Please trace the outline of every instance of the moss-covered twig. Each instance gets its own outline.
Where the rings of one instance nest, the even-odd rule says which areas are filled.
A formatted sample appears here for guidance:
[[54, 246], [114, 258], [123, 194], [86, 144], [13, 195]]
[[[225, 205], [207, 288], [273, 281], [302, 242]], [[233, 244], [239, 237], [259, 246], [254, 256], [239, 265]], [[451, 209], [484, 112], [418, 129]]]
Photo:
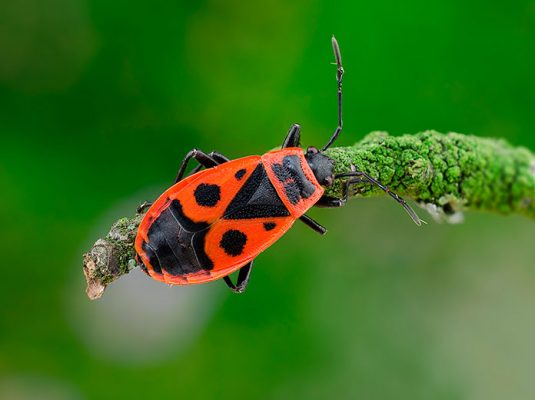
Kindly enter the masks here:
[[[433, 131], [428, 131], [417, 134], [394, 137], [384, 132], [373, 132], [352, 147], [334, 148], [328, 151], [328, 155], [336, 160], [336, 172], [347, 172], [352, 164], [374, 177], [394, 191], [423, 204], [431, 205], [439, 211], [449, 214], [467, 209], [496, 212], [504, 214], [519, 213], [535, 218], [535, 155], [525, 148], [511, 146], [505, 141], [465, 135], [455, 133], [443, 134]], [[364, 185], [355, 194], [369, 196], [382, 193], [376, 186]], [[339, 184], [328, 190], [329, 195], [336, 196], [341, 195], [341, 185]]]
[[[514, 147], [501, 140], [488, 139], [454, 133], [441, 134], [432, 130], [417, 134], [393, 137], [383, 132], [373, 132], [352, 147], [331, 148], [327, 154], [336, 161], [336, 173], [348, 172], [352, 165], [376, 178], [381, 182], [400, 194], [416, 201], [430, 212], [434, 217], [448, 220], [449, 216], [457, 216], [465, 209], [482, 210], [504, 214], [518, 213], [535, 219], [535, 155], [525, 148]], [[133, 244], [142, 215], [137, 214], [133, 219], [124, 218], [115, 223], [106, 237], [97, 241], [89, 253], [84, 255], [84, 271], [88, 283], [87, 294], [92, 299], [99, 298], [108, 284], [128, 272], [135, 266]], [[363, 184], [351, 192], [352, 196], [371, 196], [383, 194], [378, 188], [368, 184]], [[338, 197], [342, 194], [341, 182], [326, 190], [328, 195]]]

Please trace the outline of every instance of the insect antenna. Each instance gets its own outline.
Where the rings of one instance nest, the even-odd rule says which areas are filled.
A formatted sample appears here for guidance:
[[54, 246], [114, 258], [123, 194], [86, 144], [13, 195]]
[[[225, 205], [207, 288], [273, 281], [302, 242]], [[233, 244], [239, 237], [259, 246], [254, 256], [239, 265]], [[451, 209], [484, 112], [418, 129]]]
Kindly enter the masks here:
[[333, 134], [326, 145], [321, 149], [322, 152], [329, 148], [334, 142], [337, 138], [342, 130], [343, 126], [342, 115], [342, 81], [344, 72], [339, 45], [335, 37], [333, 35], [332, 40], [332, 44], [336, 62], [337, 68], [337, 73], [336, 77], [338, 86], [337, 94], [338, 100], [338, 125], [335, 130]]

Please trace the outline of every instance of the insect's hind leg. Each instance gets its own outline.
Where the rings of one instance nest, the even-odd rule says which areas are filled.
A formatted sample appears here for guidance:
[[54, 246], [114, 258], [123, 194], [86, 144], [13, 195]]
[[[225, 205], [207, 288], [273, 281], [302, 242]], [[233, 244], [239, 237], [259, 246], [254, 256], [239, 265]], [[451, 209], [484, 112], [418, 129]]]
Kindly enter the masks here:
[[212, 152], [209, 154], [207, 154], [202, 151], [198, 149], [193, 149], [188, 152], [183, 160], [179, 169], [174, 183], [179, 182], [184, 177], [185, 171], [189, 162], [192, 158], [199, 162], [201, 168], [203, 167], [210, 168], [220, 164], [228, 161], [228, 158], [216, 152]]
[[254, 260], [242, 267], [239, 271], [236, 285], [233, 284], [229, 276], [226, 276], [223, 278], [228, 287], [235, 293], [243, 293], [247, 286], [249, 279]]

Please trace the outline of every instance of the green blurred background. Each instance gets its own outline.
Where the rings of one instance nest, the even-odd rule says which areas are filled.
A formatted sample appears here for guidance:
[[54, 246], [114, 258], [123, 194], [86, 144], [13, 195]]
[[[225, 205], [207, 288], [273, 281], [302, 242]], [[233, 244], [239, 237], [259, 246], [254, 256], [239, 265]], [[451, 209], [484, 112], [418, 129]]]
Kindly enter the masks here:
[[183, 155], [193, 147], [219, 151], [232, 158], [261, 153], [280, 144], [291, 122], [301, 123], [304, 145], [323, 145], [336, 123], [335, 76], [330, 38], [335, 33], [340, 43], [345, 67], [345, 128], [338, 145], [350, 145], [372, 130], [386, 130], [395, 135], [433, 129], [499, 137], [535, 150], [535, 1], [454, 1], [298, 2], [178, 1], [25, 0], [1, 2], [0, 25], [0, 204], [2, 272], [0, 283], [0, 399], [192, 398], [319, 399], [532, 399], [535, 392], [535, 231], [533, 222], [521, 217], [468, 213], [464, 224], [415, 226], [400, 207], [388, 199], [358, 200], [339, 210], [315, 210], [310, 213], [331, 230], [323, 239], [301, 224], [258, 258], [247, 294], [231, 295], [221, 282], [195, 287], [169, 287], [153, 281], [136, 271], [112, 285], [102, 299], [92, 303], [85, 297], [80, 255], [120, 217], [132, 215], [136, 205], [169, 187]]

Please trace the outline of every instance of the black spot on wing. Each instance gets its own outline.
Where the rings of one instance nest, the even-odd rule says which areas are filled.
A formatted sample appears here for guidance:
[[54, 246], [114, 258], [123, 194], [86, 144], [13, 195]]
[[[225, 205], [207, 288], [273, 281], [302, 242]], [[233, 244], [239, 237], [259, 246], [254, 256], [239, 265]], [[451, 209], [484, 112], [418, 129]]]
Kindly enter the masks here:
[[245, 219], [267, 217], [281, 217], [291, 215], [279, 197], [275, 189], [270, 181], [262, 164], [259, 164], [230, 203], [224, 213], [223, 219]]
[[235, 178], [238, 180], [241, 180], [245, 174], [246, 173], [246, 169], [242, 169], [238, 170], [235, 174]]
[[266, 222], [262, 224], [264, 225], [263, 226], [266, 231], [270, 231], [274, 229], [276, 227], [276, 223], [272, 222]]
[[224, 233], [220, 242], [220, 246], [225, 252], [227, 254], [234, 257], [239, 255], [243, 253], [244, 247], [247, 241], [247, 236], [242, 232], [238, 230], [229, 230]]
[[219, 202], [220, 198], [221, 190], [219, 186], [214, 184], [208, 184], [202, 183], [197, 186], [194, 192], [194, 194], [196, 201], [199, 206], [209, 207], [213, 207]]

